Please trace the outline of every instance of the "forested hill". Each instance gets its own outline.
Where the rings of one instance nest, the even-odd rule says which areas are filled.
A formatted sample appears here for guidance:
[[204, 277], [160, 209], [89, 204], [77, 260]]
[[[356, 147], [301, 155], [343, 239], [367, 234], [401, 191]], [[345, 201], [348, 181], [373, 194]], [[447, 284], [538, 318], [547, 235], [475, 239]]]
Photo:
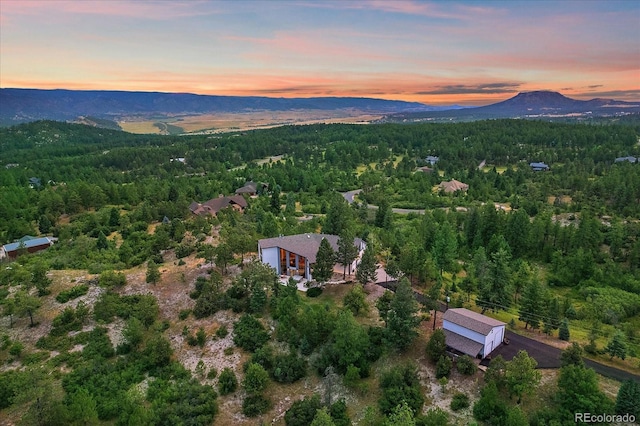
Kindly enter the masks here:
[[135, 92], [117, 91], [93, 91], [14, 89], [0, 89], [0, 124], [9, 125], [18, 123], [44, 119], [59, 120], [74, 120], [80, 117], [92, 116], [103, 119], [118, 120], [122, 118], [134, 116], [143, 117], [188, 114], [192, 115], [225, 112], [247, 112], [259, 110], [276, 111], [301, 110], [326, 110], [353, 109], [378, 113], [392, 113], [406, 111], [424, 111], [438, 108], [419, 103], [368, 98], [342, 97], [287, 98], [200, 95], [184, 93]]
[[[126, 424], [310, 424], [323, 413], [340, 426], [365, 418], [368, 424], [441, 424], [574, 424], [575, 413], [626, 413], [639, 409], [637, 384], [604, 382], [581, 361], [584, 355], [625, 372], [640, 373], [640, 163], [639, 128], [623, 125], [583, 125], [522, 120], [491, 120], [454, 124], [306, 125], [211, 135], [166, 136], [137, 135], [81, 125], [44, 121], [0, 129], [0, 245], [27, 236], [56, 237], [54, 246], [33, 254], [18, 246], [18, 259], [0, 259], [0, 424]], [[495, 317], [515, 331], [564, 348], [560, 368], [538, 372], [533, 356], [548, 357], [540, 342], [507, 361], [495, 354], [486, 372], [480, 373], [470, 356], [458, 358], [454, 367], [446, 352], [445, 334], [430, 325], [443, 317], [432, 308], [445, 299], [451, 308], [463, 307]], [[316, 232], [339, 235], [338, 252], [324, 251], [324, 265], [312, 264], [315, 280], [304, 295], [292, 278], [284, 287], [272, 268], [254, 261], [259, 239]], [[233, 193], [249, 180], [260, 184], [242, 212], [230, 207], [213, 216], [192, 215], [188, 206]], [[352, 262], [354, 237], [368, 242], [356, 274], [330, 274], [336, 254], [344, 266]], [[400, 281], [394, 294], [375, 286], [376, 264]], [[468, 190], [446, 193], [439, 183], [455, 179], [468, 185]], [[360, 189], [355, 202], [349, 204], [340, 192]], [[533, 171], [531, 162], [545, 162], [550, 170]], [[322, 408], [322, 397], [332, 394], [331, 407]], [[422, 308], [414, 301], [414, 291], [423, 293]], [[398, 215], [392, 208], [416, 209]], [[326, 284], [327, 279], [336, 278], [347, 283]], [[513, 339], [507, 349], [523, 349]]]

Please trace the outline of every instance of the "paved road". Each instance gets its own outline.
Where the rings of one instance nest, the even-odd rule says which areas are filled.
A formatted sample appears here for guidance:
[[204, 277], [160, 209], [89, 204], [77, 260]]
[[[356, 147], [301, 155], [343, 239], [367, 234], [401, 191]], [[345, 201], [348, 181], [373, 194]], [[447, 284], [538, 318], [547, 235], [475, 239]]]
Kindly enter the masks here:
[[[510, 343], [509, 345], [501, 345], [496, 350], [491, 353], [492, 358], [501, 354], [505, 360], [510, 360], [521, 350], [526, 350], [530, 356], [534, 358], [538, 363], [538, 368], [542, 368], [546, 369], [553, 368], [560, 368], [560, 358], [561, 350], [529, 338], [519, 335], [507, 330], [506, 336]], [[588, 359], [584, 359], [586, 366], [592, 368], [598, 373], [602, 375], [619, 381], [623, 381], [630, 378], [640, 382], [640, 376], [632, 374], [622, 370], [604, 365]], [[487, 365], [489, 361], [485, 359], [482, 364]]]

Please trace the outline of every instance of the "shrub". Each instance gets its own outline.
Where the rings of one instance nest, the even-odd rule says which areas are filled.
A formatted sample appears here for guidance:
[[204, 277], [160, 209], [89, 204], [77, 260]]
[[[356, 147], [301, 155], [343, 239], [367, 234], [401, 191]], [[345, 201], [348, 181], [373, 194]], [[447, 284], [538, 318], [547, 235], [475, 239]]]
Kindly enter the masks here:
[[476, 373], [477, 367], [472, 358], [468, 354], [458, 358], [456, 364], [457, 371], [464, 375], [472, 375]]
[[216, 336], [220, 338], [224, 338], [228, 335], [228, 331], [227, 326], [223, 324], [216, 330]]
[[207, 379], [214, 379], [217, 375], [217, 370], [214, 368], [216, 367], [211, 367], [211, 368], [207, 374]]
[[237, 378], [233, 370], [229, 368], [225, 368], [221, 373], [218, 380], [218, 390], [221, 395], [225, 395], [229, 394], [233, 392], [237, 389], [238, 383]]
[[430, 409], [423, 415], [416, 417], [416, 425], [425, 426], [434, 426], [447, 425], [449, 424], [448, 413], [442, 409], [438, 407]]
[[124, 273], [117, 272], [111, 271], [105, 271], [100, 274], [99, 281], [99, 285], [107, 288], [114, 287], [123, 287], [126, 283], [126, 277]]
[[459, 392], [457, 392], [453, 397], [451, 402], [450, 407], [453, 411], [458, 411], [462, 409], [468, 408], [470, 404], [469, 402], [469, 398], [466, 394]]
[[183, 309], [185, 310], [181, 310], [179, 314], [179, 319], [182, 320], [186, 320], [189, 316], [191, 314], [191, 310], [189, 309]]
[[251, 315], [245, 314], [234, 324], [234, 335], [233, 340], [236, 345], [248, 351], [253, 352], [264, 345], [269, 339], [269, 335], [260, 321]]
[[427, 344], [426, 351], [427, 357], [433, 362], [437, 362], [444, 355], [446, 350], [445, 335], [441, 328], [434, 331]]
[[321, 287], [311, 287], [313, 288], [309, 288], [306, 293], [307, 297], [313, 298], [317, 297], [321, 295], [323, 291]]
[[284, 417], [286, 426], [307, 426], [311, 424], [317, 412], [322, 406], [319, 395], [313, 395], [313, 396], [305, 398], [301, 400], [295, 401], [286, 413]]
[[248, 394], [257, 394], [262, 392], [266, 387], [269, 381], [269, 375], [267, 371], [259, 364], [251, 363], [248, 367], [243, 382], [243, 386]]
[[404, 402], [407, 404], [414, 414], [421, 412], [424, 402], [424, 398], [417, 373], [417, 368], [412, 365], [398, 366], [381, 375], [380, 386], [382, 389], [382, 395], [379, 401], [380, 408], [383, 414], [388, 415], [392, 413], [396, 407]]
[[272, 371], [272, 375], [275, 381], [281, 383], [292, 383], [302, 378], [306, 375], [307, 367], [307, 363], [305, 359], [300, 357], [295, 353], [289, 353], [291, 354], [277, 356], [274, 361], [274, 367]]
[[436, 378], [448, 377], [450, 374], [452, 366], [452, 361], [447, 355], [441, 356], [436, 365]]
[[75, 286], [68, 290], [62, 291], [56, 296], [56, 300], [60, 303], [65, 303], [68, 301], [76, 298], [86, 294], [89, 289], [88, 285], [84, 284], [82, 285]]
[[200, 348], [204, 347], [204, 346], [206, 342], [206, 334], [203, 328], [201, 326], [196, 334], [196, 338], [198, 346], [202, 347]]
[[13, 342], [13, 343], [9, 349], [9, 353], [13, 356], [18, 357], [20, 356], [24, 348], [24, 345], [20, 342]]
[[242, 407], [242, 412], [245, 416], [249, 417], [253, 417], [258, 416], [265, 413], [270, 410], [271, 406], [272, 406], [271, 401], [266, 398], [260, 394], [248, 395], [243, 402]]

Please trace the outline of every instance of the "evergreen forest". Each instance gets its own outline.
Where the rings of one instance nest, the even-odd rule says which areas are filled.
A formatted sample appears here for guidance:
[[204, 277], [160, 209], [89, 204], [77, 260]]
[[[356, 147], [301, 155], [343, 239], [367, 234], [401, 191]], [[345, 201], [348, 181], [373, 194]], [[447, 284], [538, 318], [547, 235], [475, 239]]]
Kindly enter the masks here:
[[[508, 119], [455, 123], [284, 126], [266, 130], [181, 136], [136, 135], [120, 131], [46, 120], [0, 129], [0, 246], [27, 236], [49, 236], [56, 242], [47, 250], [0, 260], [0, 423], [32, 425], [102, 424], [147, 425], [277, 424], [282, 425], [573, 425], [575, 412], [640, 415], [640, 163], [615, 159], [640, 155], [640, 124], [636, 121], [583, 124]], [[464, 307], [506, 322], [508, 330], [563, 350], [557, 368], [545, 369], [523, 350], [511, 359], [494, 357], [483, 372], [471, 357], [447, 357], [442, 331], [436, 326], [444, 308]], [[338, 235], [342, 242], [362, 238], [368, 245], [357, 274], [330, 274], [334, 260], [353, 256], [340, 242], [338, 253], [318, 253], [318, 281], [303, 292], [257, 260], [258, 239], [318, 232]], [[257, 195], [247, 198], [246, 210], [224, 209], [215, 216], [194, 216], [188, 206], [233, 193], [247, 182], [257, 182]], [[622, 373], [622, 380], [594, 372], [587, 359], [613, 368]], [[455, 179], [469, 188], [448, 193], [439, 184]], [[376, 267], [383, 267], [388, 290], [376, 284]], [[529, 163], [548, 164], [548, 171], [534, 171]]]

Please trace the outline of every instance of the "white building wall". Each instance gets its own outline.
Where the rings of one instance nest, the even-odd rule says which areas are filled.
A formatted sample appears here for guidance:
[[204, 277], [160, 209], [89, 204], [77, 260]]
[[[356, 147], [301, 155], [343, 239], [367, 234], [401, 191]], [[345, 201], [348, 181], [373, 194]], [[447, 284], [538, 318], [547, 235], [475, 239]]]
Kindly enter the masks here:
[[501, 344], [504, 338], [505, 326], [495, 326], [491, 331], [485, 338], [484, 343], [483, 357], [487, 356]]
[[443, 320], [443, 328], [450, 331], [479, 343], [484, 344], [486, 343], [485, 336], [481, 334], [446, 320]]
[[280, 268], [279, 255], [279, 247], [272, 247], [270, 248], [261, 249], [260, 254], [261, 252], [261, 261], [266, 264], [274, 268], [277, 274], [281, 274]]

